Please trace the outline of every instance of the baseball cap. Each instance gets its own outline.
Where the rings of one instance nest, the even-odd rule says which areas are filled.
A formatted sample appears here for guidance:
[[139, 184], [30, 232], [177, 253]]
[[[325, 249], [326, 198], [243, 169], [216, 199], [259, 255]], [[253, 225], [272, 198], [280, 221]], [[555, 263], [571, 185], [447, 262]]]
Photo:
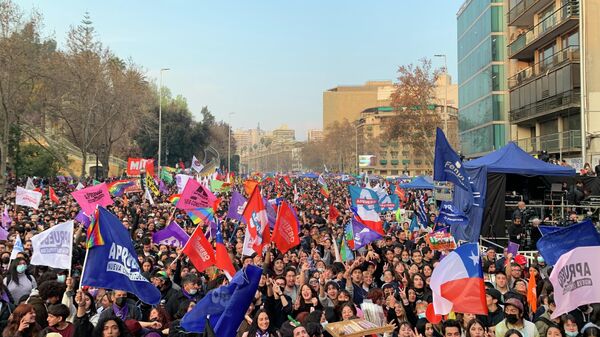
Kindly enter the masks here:
[[516, 298], [510, 298], [505, 301], [505, 306], [506, 306], [510, 305], [515, 307], [520, 310], [521, 314], [522, 313], [524, 312], [524, 308], [522, 302]]

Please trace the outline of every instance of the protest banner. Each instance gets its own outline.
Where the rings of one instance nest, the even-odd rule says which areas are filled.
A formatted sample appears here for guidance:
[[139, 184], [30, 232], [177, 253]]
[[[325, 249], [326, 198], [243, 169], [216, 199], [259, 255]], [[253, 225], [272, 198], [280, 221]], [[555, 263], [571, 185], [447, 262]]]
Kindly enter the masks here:
[[126, 171], [128, 176], [139, 176], [143, 170], [144, 171], [151, 176], [154, 176], [154, 159], [132, 158], [128, 158], [128, 162]]
[[17, 187], [16, 194], [16, 202], [15, 200], [16, 205], [31, 207], [35, 209], [38, 209], [42, 195], [40, 192], [35, 191], [26, 189], [21, 187]]
[[184, 189], [178, 202], [176, 207], [183, 210], [187, 210], [201, 208], [212, 208], [214, 203], [217, 199], [215, 195], [206, 187], [202, 185], [194, 179], [188, 179]]
[[73, 238], [73, 228], [74, 222], [71, 220], [52, 227], [36, 235], [31, 238], [33, 251], [31, 262], [32, 265], [47, 266], [62, 269], [71, 269]]
[[92, 215], [97, 205], [103, 206], [103, 207], [114, 204], [111, 198], [106, 183], [96, 185], [92, 186], [70, 193], [73, 197], [81, 207], [84, 212]]

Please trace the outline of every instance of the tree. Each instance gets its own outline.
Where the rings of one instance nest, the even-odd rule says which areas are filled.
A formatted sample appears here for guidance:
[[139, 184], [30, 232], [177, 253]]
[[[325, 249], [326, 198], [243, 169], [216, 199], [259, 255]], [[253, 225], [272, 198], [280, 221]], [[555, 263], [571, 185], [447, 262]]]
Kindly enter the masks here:
[[62, 168], [61, 163], [55, 160], [54, 155], [50, 154], [45, 148], [36, 144], [26, 144], [21, 147], [20, 159], [16, 167], [16, 171], [19, 172], [19, 177], [32, 177], [30, 176], [47, 177], [56, 176], [61, 169]]
[[329, 125], [324, 137], [327, 151], [327, 154], [323, 163], [331, 170], [335, 170], [339, 172], [352, 171], [356, 165], [356, 158], [354, 142], [355, 136], [355, 131], [353, 126], [346, 118], [342, 121], [336, 121]]
[[305, 169], [312, 171], [319, 171], [323, 169], [323, 165], [327, 156], [327, 148], [324, 141], [312, 141], [304, 144], [302, 148], [302, 164]]
[[[232, 135], [230, 136], [231, 128], [228, 123], [221, 121], [217, 122], [213, 114], [208, 109], [208, 107], [204, 106], [201, 112], [203, 119], [203, 129], [207, 130], [209, 138], [208, 141], [208, 145], [214, 148], [219, 153], [220, 161], [219, 166], [222, 168], [227, 168], [228, 162], [227, 157], [230, 153], [231, 157], [230, 162], [231, 166], [231, 170], [237, 172], [239, 164], [239, 159], [235, 159], [234, 155], [236, 151], [236, 142]], [[229, 142], [231, 142], [231, 151], [229, 151]]]
[[424, 154], [425, 162], [433, 165], [435, 130], [440, 125], [441, 119], [433, 104], [435, 100], [435, 94], [436, 81], [439, 75], [439, 70], [432, 70], [431, 61], [426, 59], [421, 59], [418, 65], [411, 64], [400, 66], [398, 70], [398, 81], [395, 85], [395, 90], [391, 96], [392, 106], [397, 114], [390, 121], [387, 127], [385, 138], [389, 141], [396, 140], [411, 147], [414, 154], [419, 153]]

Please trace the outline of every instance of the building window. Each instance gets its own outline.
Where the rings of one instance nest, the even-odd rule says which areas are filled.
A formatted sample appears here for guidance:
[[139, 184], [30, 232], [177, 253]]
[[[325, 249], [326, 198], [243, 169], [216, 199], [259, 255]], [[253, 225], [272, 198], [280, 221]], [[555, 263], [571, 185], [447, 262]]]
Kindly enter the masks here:
[[379, 154], [380, 158], [385, 159], [387, 156], [387, 152], [385, 151], [381, 151]]
[[562, 44], [563, 49], [565, 49], [574, 46], [579, 46], [579, 37], [578, 30], [576, 30], [564, 36], [563, 35]]
[[398, 151], [391, 151], [391, 158], [393, 159], [397, 159], [398, 157]]

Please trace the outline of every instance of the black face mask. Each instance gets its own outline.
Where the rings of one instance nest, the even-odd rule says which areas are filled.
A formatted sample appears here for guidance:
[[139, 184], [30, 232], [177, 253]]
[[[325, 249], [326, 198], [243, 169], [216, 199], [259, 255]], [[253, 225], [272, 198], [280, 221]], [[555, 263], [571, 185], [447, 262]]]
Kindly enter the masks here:
[[505, 314], [506, 321], [511, 324], [515, 324], [517, 323], [519, 319], [517, 315], [515, 314]]
[[7, 264], [10, 262], [10, 258], [8, 257], [2, 258], [2, 263]]
[[122, 297], [120, 297], [115, 300], [115, 304], [119, 307], [123, 307], [124, 303], [125, 305], [126, 298]]

